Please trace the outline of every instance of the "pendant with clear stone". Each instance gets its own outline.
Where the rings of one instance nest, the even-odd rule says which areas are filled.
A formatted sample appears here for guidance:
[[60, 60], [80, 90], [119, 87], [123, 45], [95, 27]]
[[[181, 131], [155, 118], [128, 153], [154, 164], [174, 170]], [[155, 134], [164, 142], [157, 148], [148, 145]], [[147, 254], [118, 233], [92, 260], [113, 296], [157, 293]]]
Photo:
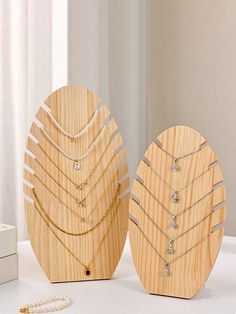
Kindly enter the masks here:
[[177, 229], [178, 225], [176, 221], [177, 217], [176, 216], [172, 216], [172, 221], [170, 225], [172, 228]]
[[169, 241], [169, 245], [167, 249], [168, 254], [174, 254], [175, 253], [175, 249], [173, 245], [173, 242], [175, 241], [171, 240]]
[[171, 198], [174, 203], [178, 203], [179, 201], [179, 193], [176, 191], [174, 191], [171, 196]]
[[166, 277], [170, 275], [170, 272], [168, 264], [166, 264], [163, 270], [163, 275]]
[[172, 171], [176, 172], [180, 170], [180, 168], [178, 164], [178, 159], [175, 159], [174, 162], [173, 162], [171, 167]]
[[81, 166], [79, 162], [77, 161], [75, 161], [74, 164], [74, 168], [75, 170], [79, 170]]

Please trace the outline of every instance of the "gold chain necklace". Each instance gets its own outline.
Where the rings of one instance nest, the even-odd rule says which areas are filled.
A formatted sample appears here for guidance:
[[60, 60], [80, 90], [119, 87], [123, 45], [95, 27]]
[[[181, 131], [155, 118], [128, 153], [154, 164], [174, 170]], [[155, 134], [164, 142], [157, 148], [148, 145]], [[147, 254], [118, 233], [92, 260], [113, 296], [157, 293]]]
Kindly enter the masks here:
[[[58, 226], [51, 218], [44, 209], [40, 201], [34, 188], [33, 187], [33, 192], [35, 200], [35, 207], [37, 211], [40, 215], [41, 217], [44, 215], [49, 223], [50, 223], [58, 230], [68, 235], [75, 236], [82, 236], [86, 235], [96, 229], [104, 220], [109, 214], [114, 202], [117, 197], [119, 193], [120, 188], [120, 184], [118, 184], [118, 187], [116, 192], [114, 196], [110, 205], [103, 215], [101, 219], [91, 228], [90, 229], [83, 232], [77, 233], [67, 231]], [[40, 208], [40, 209], [37, 207], [36, 202], [37, 202]]]
[[186, 158], [199, 152], [208, 146], [207, 143], [207, 141], [203, 142], [198, 149], [194, 151], [178, 157], [173, 155], [166, 150], [162, 147], [162, 143], [158, 140], [154, 142], [157, 146], [158, 147], [169, 156], [173, 159], [172, 160], [171, 170], [175, 172], [180, 170], [179, 161], [182, 159]]
[[[141, 183], [143, 182], [138, 181], [144, 188], [154, 199], [171, 217], [172, 215], [172, 220], [170, 224], [171, 227], [175, 229], [178, 227], [177, 220], [178, 217], [195, 206], [202, 201], [207, 197], [212, 194], [214, 190], [214, 185], [212, 189], [201, 198], [191, 205], [190, 205], [184, 209], [177, 213], [173, 213], [157, 199], [155, 195], [143, 184]], [[218, 183], [223, 182], [223, 180]]]
[[70, 248], [65, 245], [65, 244], [57, 234], [50, 226], [50, 225], [47, 220], [43, 216], [42, 218], [45, 223], [49, 229], [61, 244], [72, 256], [80, 265], [84, 267], [85, 273], [86, 276], [90, 276], [91, 272], [91, 266], [92, 264], [95, 260], [106, 238], [111, 228], [114, 218], [118, 211], [120, 203], [120, 198], [116, 207], [116, 210], [114, 211], [112, 216], [108, 227], [103, 237], [93, 255], [92, 258], [88, 264], [83, 263], [73, 252]]
[[151, 247], [161, 259], [164, 263], [165, 265], [162, 271], [163, 275], [164, 276], [166, 277], [170, 275], [170, 265], [174, 263], [181, 258], [187, 254], [199, 245], [204, 241], [210, 237], [210, 235], [214, 233], [214, 230], [211, 230], [209, 234], [208, 232], [208, 235], [198, 242], [193, 246], [180, 255], [168, 262], [158, 251], [151, 241], [149, 239], [142, 229], [140, 227], [137, 220], [135, 219], [131, 216], [129, 216], [129, 220], [137, 227], [143, 236], [149, 244]]
[[191, 231], [192, 230], [199, 225], [214, 213], [215, 209], [214, 208], [220, 204], [221, 202], [215, 206], [214, 207], [213, 210], [198, 222], [185, 231], [179, 235], [173, 238], [170, 238], [168, 235], [152, 218], [140, 204], [138, 204], [139, 207], [146, 216], [163, 235], [168, 239], [169, 243], [167, 249], [167, 253], [169, 254], [173, 254], [177, 251], [176, 250], [174, 246], [174, 242], [175, 242], [180, 238]]
[[173, 191], [170, 196], [171, 200], [175, 203], [177, 203], [179, 202], [181, 197], [180, 196], [180, 192], [188, 187], [188, 186], [193, 184], [194, 183], [205, 174], [208, 172], [212, 171], [213, 168], [211, 168], [212, 164], [216, 163], [217, 161], [216, 159], [215, 161], [211, 163], [208, 167], [208, 168], [195, 178], [191, 181], [189, 182], [184, 186], [179, 189], [172, 187], [172, 185], [167, 182], [160, 174], [155, 171], [151, 165], [147, 165], [156, 176], [166, 185]]
[[95, 183], [90, 189], [87, 193], [86, 196], [84, 196], [82, 200], [80, 200], [71, 193], [66, 189], [58, 182], [57, 181], [41, 164], [38, 160], [37, 157], [34, 159], [36, 162], [40, 167], [55, 183], [69, 195], [75, 200], [77, 205], [80, 207], [86, 207], [86, 200], [92, 189], [94, 189], [99, 182], [101, 178], [102, 178], [104, 174], [109, 168], [112, 162], [116, 156], [116, 154], [114, 154], [112, 158], [110, 160], [107, 166], [103, 171], [102, 173], [99, 177]]
[[42, 133], [53, 146], [59, 151], [67, 158], [73, 161], [74, 161], [74, 168], [75, 170], [79, 170], [81, 168], [81, 164], [80, 161], [89, 155], [89, 154], [94, 148], [97, 142], [100, 138], [106, 129], [106, 125], [104, 125], [96, 136], [94, 140], [89, 146], [85, 152], [81, 155], [76, 157], [72, 156], [63, 150], [50, 136], [44, 129], [43, 127], [40, 127], [40, 130]]
[[90, 124], [92, 124], [94, 122], [97, 115], [100, 112], [97, 108], [90, 119], [87, 124], [86, 123], [78, 133], [74, 135], [68, 132], [63, 128], [62, 127], [59, 123], [51, 113], [52, 112], [47, 111], [47, 114], [50, 119], [53, 123], [64, 135], [68, 137], [73, 141], [74, 141], [79, 137], [89, 128]]
[[65, 178], [73, 184], [77, 190], [83, 190], [87, 185], [89, 180], [93, 174], [97, 169], [107, 150], [112, 140], [111, 141], [111, 137], [103, 152], [100, 157], [95, 166], [85, 180], [81, 183], [74, 182], [64, 171], [60, 169], [60, 168], [54, 161], [46, 152], [40, 144], [41, 143], [38, 143], [36, 144], [49, 160], [56, 168], [59, 172], [63, 174]]
[[[33, 174], [36, 178], [51, 194], [64, 206], [71, 212], [76, 216], [83, 222], [90, 223], [90, 218], [92, 214], [96, 209], [98, 205], [99, 202], [104, 198], [106, 194], [104, 190], [104, 192], [101, 196], [97, 203], [87, 216], [88, 217], [83, 217], [77, 213], [77, 212], [72, 209], [64, 202], [49, 188], [48, 187], [37, 175], [35, 172], [34, 174]], [[113, 182], [117, 175], [117, 171], [115, 175], [113, 178], [110, 182], [111, 183]]]

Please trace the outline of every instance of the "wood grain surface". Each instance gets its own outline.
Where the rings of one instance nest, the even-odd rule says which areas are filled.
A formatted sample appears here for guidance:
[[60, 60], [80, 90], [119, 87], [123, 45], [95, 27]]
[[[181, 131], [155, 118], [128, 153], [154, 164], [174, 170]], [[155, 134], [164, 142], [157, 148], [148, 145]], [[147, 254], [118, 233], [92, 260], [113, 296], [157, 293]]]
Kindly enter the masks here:
[[[102, 104], [98, 96], [85, 88], [71, 85], [57, 90], [45, 100], [45, 104], [40, 107], [31, 128], [26, 147], [24, 177], [25, 213], [29, 237], [36, 256], [42, 268], [51, 282], [103, 279], [110, 279], [121, 256], [127, 232], [129, 194], [127, 190], [129, 186], [128, 169], [122, 137], [118, 130], [115, 122], [106, 106]], [[80, 161], [81, 167], [78, 171], [74, 167], [74, 161], [64, 155], [52, 144], [41, 130], [41, 126], [61, 149], [71, 156], [81, 156], [92, 144], [92, 148], [87, 156]], [[73, 140], [61, 132], [46, 112], [49, 111], [63, 129], [72, 134], [76, 134], [89, 123], [88, 128], [77, 138]], [[33, 192], [33, 188], [45, 212], [42, 216], [35, 206], [35, 196]], [[89, 268], [91, 273], [86, 275], [86, 268], [79, 263], [75, 256], [87, 266], [95, 255], [95, 257]], [[93, 228], [93, 230], [82, 236], [73, 236], [60, 231], [60, 229], [76, 234], [83, 233]], [[82, 190], [77, 187], [88, 178], [87, 184]], [[78, 201], [85, 198], [86, 207], [79, 206]], [[93, 120], [94, 113], [97, 107], [99, 111]], [[105, 124], [104, 132], [100, 132]]]
[[[208, 143], [203, 145], [206, 140], [196, 131], [186, 126], [177, 126], [168, 129], [159, 135], [156, 140], [148, 148], [137, 170], [137, 177], [134, 181], [131, 195], [129, 212], [131, 218], [129, 224], [129, 231], [132, 253], [137, 272], [144, 287], [149, 293], [185, 298], [191, 298], [201, 288], [212, 269], [220, 247], [224, 229], [221, 223], [225, 222], [225, 189], [222, 183], [223, 177], [216, 155]], [[175, 172], [170, 168], [174, 160], [170, 155], [177, 157], [196, 151], [202, 145], [201, 150], [178, 161], [180, 170]], [[168, 254], [167, 249], [170, 239], [174, 239], [180, 236], [174, 243], [175, 254]], [[180, 201], [176, 204], [172, 201], [171, 196], [174, 189], [179, 191]], [[163, 270], [166, 264], [158, 254], [168, 261], [170, 272], [169, 276], [163, 276]], [[167, 210], [177, 216], [177, 228], [171, 228], [172, 216]], [[173, 259], [178, 259], [172, 264]], [[134, 221], [138, 224], [138, 228]]]

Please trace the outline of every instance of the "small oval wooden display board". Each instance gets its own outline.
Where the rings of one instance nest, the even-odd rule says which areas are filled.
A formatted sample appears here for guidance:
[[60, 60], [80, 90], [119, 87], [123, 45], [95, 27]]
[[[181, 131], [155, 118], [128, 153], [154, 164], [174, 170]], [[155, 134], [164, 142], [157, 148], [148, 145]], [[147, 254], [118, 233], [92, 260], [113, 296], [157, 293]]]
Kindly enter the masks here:
[[146, 290], [150, 293], [185, 298], [191, 298], [201, 288], [211, 271], [219, 250], [224, 230], [222, 224], [225, 219], [225, 189], [222, 184], [223, 180], [222, 173], [213, 150], [199, 133], [189, 127], [177, 126], [168, 129], [159, 135], [156, 140], [149, 147], [137, 170], [137, 177], [133, 185], [130, 203], [130, 212], [129, 233], [133, 258], [139, 277]]
[[126, 236], [128, 225], [128, 210], [129, 194], [126, 193], [129, 186], [128, 169], [122, 137], [118, 131], [115, 121], [110, 117], [110, 113], [105, 105], [99, 105], [100, 99], [95, 94], [84, 88], [77, 86], [66, 86], [56, 91], [47, 98], [44, 105], [40, 107], [36, 115], [37, 121], [32, 124], [26, 147], [24, 173], [25, 213], [29, 236], [35, 254], [40, 264], [50, 281], [57, 282], [83, 280], [106, 279], [111, 278], [121, 256]]

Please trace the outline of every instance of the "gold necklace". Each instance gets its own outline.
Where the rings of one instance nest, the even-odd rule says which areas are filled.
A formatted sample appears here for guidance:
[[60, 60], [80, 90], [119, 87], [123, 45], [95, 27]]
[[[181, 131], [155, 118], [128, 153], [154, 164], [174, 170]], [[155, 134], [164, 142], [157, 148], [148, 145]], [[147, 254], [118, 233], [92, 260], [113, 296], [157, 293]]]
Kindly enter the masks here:
[[86, 196], [84, 196], [82, 200], [80, 200], [71, 193], [60, 184], [41, 164], [36, 157], [34, 160], [36, 161], [36, 162], [40, 167], [55, 183], [69, 195], [75, 200], [77, 205], [80, 207], [86, 207], [86, 200], [92, 189], [94, 189], [99, 182], [101, 178], [102, 178], [104, 174], [110, 166], [112, 162], [116, 156], [116, 154], [114, 154], [112, 158], [110, 160], [106, 168], [104, 169], [102, 173], [99, 177], [95, 183], [91, 188], [90, 191], [87, 192]]
[[83, 190], [87, 185], [89, 180], [93, 174], [97, 169], [107, 150], [112, 140], [111, 141], [111, 137], [103, 152], [100, 157], [95, 166], [85, 180], [81, 183], [74, 182], [68, 175], [64, 172], [60, 168], [54, 161], [46, 152], [40, 144], [41, 143], [38, 143], [36, 144], [49, 160], [56, 168], [57, 170], [65, 176], [65, 178], [73, 184], [77, 190]]
[[[87, 216], [87, 217], [83, 217], [78, 214], [77, 212], [72, 209], [64, 202], [49, 188], [48, 187], [37, 175], [38, 174], [34, 173], [33, 176], [35, 176], [38, 181], [54, 196], [57, 200], [71, 212], [76, 216], [83, 222], [90, 223], [90, 218], [87, 218], [90, 217], [97, 207], [99, 202], [105, 197], [106, 193], [104, 192], [101, 196], [97, 203]], [[113, 178], [110, 182], [111, 183], [113, 182], [117, 175], [117, 171], [115, 175]]]
[[44, 215], [49, 223], [50, 223], [58, 230], [68, 235], [75, 236], [82, 236], [86, 235], [96, 229], [103, 221], [109, 214], [114, 202], [117, 197], [119, 193], [120, 188], [120, 184], [118, 184], [118, 187], [114, 197], [113, 197], [112, 201], [110, 205], [103, 215], [101, 219], [91, 228], [90, 229], [83, 232], [77, 233], [67, 231], [58, 226], [50, 217], [44, 209], [40, 201], [34, 188], [32, 189], [33, 191], [34, 196], [35, 200], [38, 204], [40, 208], [40, 210], [37, 206], [35, 202], [35, 207], [37, 211], [40, 215], [41, 217]]
[[208, 168], [195, 178], [191, 181], [189, 182], [184, 186], [179, 189], [172, 187], [172, 185], [170, 184], [160, 175], [155, 170], [151, 165], [147, 165], [156, 176], [166, 185], [173, 191], [170, 196], [170, 197], [174, 203], [178, 203], [179, 202], [181, 197], [180, 196], [180, 192], [185, 189], [190, 185], [191, 185], [205, 174], [208, 172], [209, 172], [214, 168], [211, 168], [212, 165], [218, 161], [216, 159], [215, 161], [211, 163], [208, 167]]
[[86, 276], [90, 276], [91, 272], [91, 266], [92, 264], [95, 260], [106, 238], [111, 228], [114, 218], [118, 211], [120, 203], [120, 198], [116, 207], [116, 210], [114, 211], [112, 216], [108, 227], [103, 237], [93, 255], [92, 258], [88, 264], [83, 263], [72, 251], [69, 247], [68, 248], [57, 234], [50, 226], [50, 225], [47, 220], [43, 216], [42, 218], [45, 223], [49, 229], [61, 244], [72, 256], [80, 265], [84, 267], [85, 273]]
[[68, 132], [63, 128], [62, 127], [59, 123], [51, 113], [52, 112], [47, 111], [47, 114], [50, 119], [53, 123], [63, 134], [71, 139], [71, 141], [74, 141], [84, 133], [95, 120], [96, 117], [99, 112], [100, 112], [99, 109], [95, 110], [95, 111], [90, 119], [87, 124], [86, 123], [78, 133], [74, 135]]
[[75, 170], [79, 170], [81, 168], [81, 164], [80, 161], [89, 155], [89, 154], [94, 148], [97, 142], [100, 138], [103, 133], [104, 133], [106, 129], [106, 125], [105, 124], [96, 136], [94, 140], [89, 146], [85, 152], [81, 155], [76, 157], [69, 154], [62, 149], [50, 136], [45, 130], [43, 127], [40, 127], [40, 130], [42, 133], [53, 146], [59, 151], [67, 158], [73, 161], [74, 161], [74, 168]]
[[170, 275], [170, 265], [174, 263], [181, 258], [187, 254], [199, 245], [204, 241], [210, 237], [210, 235], [214, 233], [216, 231], [212, 229], [211, 230], [209, 234], [208, 232], [208, 235], [198, 242], [193, 246], [180, 255], [168, 262], [159, 252], [141, 228], [138, 223], [138, 221], [131, 216], [129, 216], [129, 220], [138, 228], [140, 232], [149, 244], [151, 247], [161, 259], [164, 263], [165, 265], [162, 271], [163, 275], [164, 276], [166, 277]]
[[182, 159], [186, 158], [199, 152], [208, 146], [207, 143], [207, 141], [205, 141], [200, 145], [198, 149], [194, 151], [178, 157], [173, 155], [166, 150], [162, 147], [162, 143], [158, 140], [154, 142], [157, 146], [169, 156], [173, 159], [172, 160], [171, 170], [175, 172], [180, 170], [179, 161]]

